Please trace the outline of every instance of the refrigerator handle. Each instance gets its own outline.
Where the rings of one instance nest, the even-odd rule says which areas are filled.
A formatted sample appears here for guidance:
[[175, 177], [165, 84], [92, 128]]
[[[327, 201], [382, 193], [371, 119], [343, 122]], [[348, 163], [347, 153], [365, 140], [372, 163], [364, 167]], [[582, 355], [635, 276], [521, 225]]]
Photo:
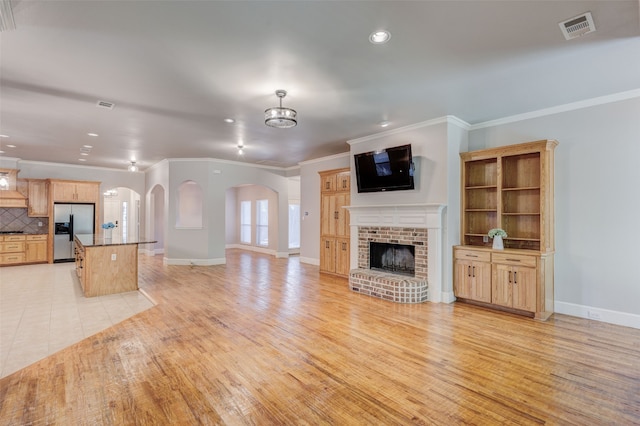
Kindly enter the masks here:
[[74, 216], [72, 213], [70, 216], [69, 239], [69, 241], [73, 241], [74, 227]]

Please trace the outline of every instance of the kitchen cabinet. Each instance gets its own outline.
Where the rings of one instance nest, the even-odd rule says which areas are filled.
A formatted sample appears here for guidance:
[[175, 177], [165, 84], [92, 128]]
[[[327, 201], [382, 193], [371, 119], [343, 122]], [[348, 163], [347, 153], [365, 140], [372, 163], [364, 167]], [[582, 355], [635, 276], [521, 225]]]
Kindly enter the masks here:
[[350, 244], [349, 211], [344, 208], [350, 204], [350, 169], [337, 169], [319, 172], [321, 184], [321, 199], [320, 220], [321, 230], [320, 271], [348, 277], [350, 269]]
[[55, 180], [51, 179], [49, 180], [51, 195], [51, 200], [54, 202], [68, 202], [91, 203], [98, 203], [100, 198], [100, 182], [82, 181]]
[[25, 263], [36, 263], [47, 262], [47, 246], [48, 236], [45, 234], [40, 234], [38, 235], [27, 235], [25, 242]]
[[23, 234], [0, 235], [0, 266], [19, 264], [38, 263], [42, 263], [47, 261], [47, 248], [48, 236], [44, 234], [29, 235]]
[[0, 265], [10, 265], [24, 263], [25, 261], [25, 235], [5, 235], [0, 237]]
[[28, 217], [48, 217], [49, 215], [48, 190], [49, 182], [44, 179], [28, 179]]

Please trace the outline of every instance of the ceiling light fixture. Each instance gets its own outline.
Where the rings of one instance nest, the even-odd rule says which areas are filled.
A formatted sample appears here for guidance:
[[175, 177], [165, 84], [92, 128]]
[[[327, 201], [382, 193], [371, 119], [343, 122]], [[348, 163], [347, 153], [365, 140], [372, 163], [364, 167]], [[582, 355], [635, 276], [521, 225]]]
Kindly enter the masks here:
[[11, 148], [16, 148], [16, 145], [11, 144], [7, 144], [6, 147]]
[[0, 134], [0, 138], [9, 138], [9, 136], [4, 134]]
[[79, 158], [78, 161], [84, 162], [87, 161], [87, 160], [83, 158]]
[[90, 149], [94, 146], [91, 145], [83, 145], [83, 148]]
[[131, 163], [128, 167], [128, 171], [131, 172], [137, 172], [139, 170], [137, 166], [135, 161], [131, 161], [130, 163]]
[[235, 120], [231, 118], [225, 118], [224, 121], [226, 123], [231, 124], [235, 123]]
[[383, 121], [379, 123], [380, 127], [383, 127], [384, 128], [389, 126], [390, 124], [390, 122], [388, 121]]
[[385, 30], [380, 30], [382, 31], [376, 31], [372, 33], [369, 37], [370, 42], [374, 44], [383, 44], [387, 42], [388, 42], [391, 37], [391, 35], [389, 32]]
[[98, 137], [99, 135], [95, 133], [87, 133], [88, 136], [94, 137]]
[[243, 152], [244, 146], [240, 144], [238, 146], [237, 144], [238, 151], [238, 155], [243, 155]]
[[280, 107], [273, 107], [265, 110], [265, 124], [268, 126], [278, 128], [289, 128], [294, 127], [298, 124], [296, 118], [297, 112], [293, 109], [282, 107], [282, 100], [288, 93], [284, 90], [276, 90], [275, 94], [280, 100]]

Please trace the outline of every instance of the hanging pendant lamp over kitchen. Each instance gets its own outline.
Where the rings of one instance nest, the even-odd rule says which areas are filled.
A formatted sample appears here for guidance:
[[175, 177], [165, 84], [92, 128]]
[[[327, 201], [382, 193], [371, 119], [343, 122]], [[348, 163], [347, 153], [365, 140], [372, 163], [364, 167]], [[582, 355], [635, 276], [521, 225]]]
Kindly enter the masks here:
[[294, 127], [298, 124], [296, 118], [297, 112], [293, 109], [282, 107], [282, 99], [286, 96], [287, 92], [284, 90], [276, 90], [275, 94], [280, 100], [280, 107], [273, 107], [265, 110], [265, 124], [268, 126], [278, 128], [289, 128]]

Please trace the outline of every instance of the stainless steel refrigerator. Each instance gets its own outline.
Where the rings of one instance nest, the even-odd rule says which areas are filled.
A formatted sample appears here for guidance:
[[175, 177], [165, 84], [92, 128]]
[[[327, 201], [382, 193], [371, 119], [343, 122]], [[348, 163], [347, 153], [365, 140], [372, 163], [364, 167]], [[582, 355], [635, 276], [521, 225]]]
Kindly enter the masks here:
[[95, 204], [70, 204], [54, 203], [54, 262], [63, 262], [74, 261], [74, 234], [94, 234], [95, 230]]

